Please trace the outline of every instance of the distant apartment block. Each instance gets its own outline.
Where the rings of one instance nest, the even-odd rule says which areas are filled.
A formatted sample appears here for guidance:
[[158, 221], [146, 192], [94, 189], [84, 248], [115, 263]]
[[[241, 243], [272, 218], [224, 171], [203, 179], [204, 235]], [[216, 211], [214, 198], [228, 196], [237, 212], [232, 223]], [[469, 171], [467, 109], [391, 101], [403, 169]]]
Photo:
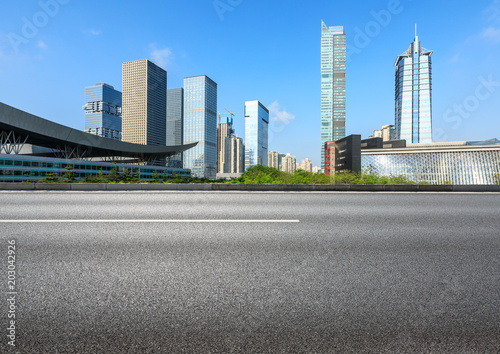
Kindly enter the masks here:
[[126, 142], [147, 145], [166, 145], [166, 104], [167, 72], [163, 69], [148, 60], [147, 59], [123, 63], [122, 73], [123, 77], [123, 111], [122, 140]]
[[222, 173], [226, 173], [233, 174], [238, 173], [240, 174], [244, 172], [245, 168], [245, 146], [243, 143], [243, 139], [234, 135], [230, 137], [226, 137], [224, 145], [225, 152], [225, 156], [223, 169]]
[[269, 111], [263, 104], [258, 101], [247, 101], [245, 104], [245, 168], [247, 169], [256, 165], [268, 166], [268, 135], [269, 115]]
[[227, 150], [225, 146], [226, 142], [226, 138], [230, 138], [234, 135], [233, 120], [232, 116], [230, 117], [223, 117], [219, 116], [218, 133], [217, 139], [218, 149], [218, 173], [229, 173], [225, 169], [226, 163], [225, 163], [227, 159], [231, 159], [231, 155], [227, 155], [228, 151], [231, 153], [231, 149]]
[[395, 137], [395, 133], [394, 126], [392, 125], [385, 125], [379, 130], [375, 130], [372, 136], [373, 137], [379, 137], [383, 139], [383, 141], [387, 141], [396, 140]]
[[85, 111], [85, 131], [91, 134], [116, 140], [121, 140], [122, 124], [122, 93], [114, 89], [113, 86], [103, 83], [98, 84], [85, 88], [85, 104], [83, 108]]
[[[170, 146], [183, 145], [183, 133], [184, 99], [184, 92], [183, 88], [167, 89], [167, 106], [166, 129], [166, 145]], [[183, 165], [182, 160], [182, 152], [171, 157], [167, 158], [167, 167], [182, 168]]]
[[280, 154], [279, 152], [271, 151], [268, 154], [268, 167], [272, 167], [284, 172], [293, 173], [296, 171], [296, 157], [289, 154]]
[[189, 77], [184, 79], [184, 126], [184, 144], [198, 142], [198, 144], [184, 153], [183, 158], [183, 164], [184, 168], [190, 169], [193, 175], [200, 177], [216, 178], [217, 168], [217, 85], [213, 80], [203, 74], [202, 76]]
[[313, 166], [312, 161], [307, 158], [300, 163], [297, 163], [297, 169], [301, 169], [307, 172], [312, 172], [312, 168]]

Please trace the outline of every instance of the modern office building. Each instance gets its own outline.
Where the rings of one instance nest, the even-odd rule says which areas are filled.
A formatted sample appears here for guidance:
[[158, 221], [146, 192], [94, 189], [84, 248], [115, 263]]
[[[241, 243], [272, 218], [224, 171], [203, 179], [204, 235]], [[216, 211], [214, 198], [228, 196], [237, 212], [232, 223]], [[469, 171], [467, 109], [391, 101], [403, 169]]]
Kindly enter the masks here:
[[225, 150], [225, 157], [224, 161], [223, 172], [218, 173], [240, 174], [244, 172], [245, 168], [245, 146], [243, 143], [243, 139], [234, 135], [225, 138], [224, 148]]
[[2, 103], [0, 103], [0, 182], [17, 182], [28, 181], [35, 182], [48, 176], [63, 177], [67, 166], [72, 165], [77, 180], [100, 174], [110, 174], [113, 170], [123, 174], [126, 170], [143, 180], [152, 180], [157, 173], [162, 178], [172, 178], [189, 177], [190, 171], [185, 169], [169, 168], [162, 166], [151, 166], [152, 162], [174, 155], [194, 147], [196, 143], [186, 145], [166, 146], [134, 144], [105, 138], [74, 129], [46, 120]]
[[321, 165], [324, 169], [324, 150], [325, 142], [330, 141], [335, 141], [345, 137], [346, 129], [346, 36], [343, 26], [338, 26], [328, 27], [322, 20], [321, 55], [321, 160]]
[[191, 170], [194, 176], [216, 179], [217, 169], [217, 84], [207, 76], [202, 76], [189, 77], [184, 79], [184, 114], [183, 137], [186, 144], [198, 142], [196, 147], [185, 152], [183, 156], [183, 167]]
[[226, 161], [227, 159], [231, 159], [231, 149], [226, 149], [226, 138], [232, 137], [235, 132], [233, 126], [233, 117], [221, 117], [219, 114], [218, 134], [217, 138], [218, 154], [218, 173], [228, 173], [228, 171], [225, 171]]
[[[183, 132], [184, 92], [183, 88], [167, 89], [167, 105], [166, 138], [166, 145], [170, 146], [183, 145]], [[182, 160], [182, 153], [180, 153], [171, 157], [167, 160], [167, 166], [171, 167], [182, 168], [183, 165]]]
[[269, 111], [263, 104], [258, 101], [245, 101], [245, 168], [247, 169], [256, 165], [268, 166], [268, 135], [269, 115]]
[[167, 72], [163, 69], [146, 59], [123, 63], [123, 101], [122, 124], [122, 140], [131, 143], [147, 145], [159, 145], [166, 146], [166, 104]]
[[103, 83], [98, 84], [85, 88], [85, 104], [83, 108], [85, 111], [85, 131], [91, 134], [116, 140], [121, 140], [122, 122], [122, 93], [116, 90], [110, 85]]
[[431, 56], [433, 52], [422, 48], [421, 44], [415, 32], [415, 38], [406, 52], [398, 56], [395, 63], [396, 68], [395, 81], [395, 131], [396, 139], [403, 139], [410, 143], [432, 143], [432, 77]]
[[424, 181], [433, 184], [451, 183], [456, 184], [494, 184], [500, 174], [500, 142], [496, 139], [478, 142], [451, 142], [420, 144], [409, 144], [405, 147], [371, 148], [362, 148], [361, 153], [361, 166], [363, 171], [379, 176], [402, 175], [417, 183]]

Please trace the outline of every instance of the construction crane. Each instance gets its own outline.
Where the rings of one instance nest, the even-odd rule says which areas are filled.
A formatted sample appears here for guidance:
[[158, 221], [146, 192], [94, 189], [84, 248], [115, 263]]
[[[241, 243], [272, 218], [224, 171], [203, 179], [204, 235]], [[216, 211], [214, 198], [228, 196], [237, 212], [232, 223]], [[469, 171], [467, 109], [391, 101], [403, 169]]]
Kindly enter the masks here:
[[220, 121], [221, 115], [230, 115], [232, 120], [235, 115], [234, 113], [230, 111], [226, 108], [224, 106], [224, 109], [229, 113], [224, 113], [218, 112], [219, 123], [220, 125]]

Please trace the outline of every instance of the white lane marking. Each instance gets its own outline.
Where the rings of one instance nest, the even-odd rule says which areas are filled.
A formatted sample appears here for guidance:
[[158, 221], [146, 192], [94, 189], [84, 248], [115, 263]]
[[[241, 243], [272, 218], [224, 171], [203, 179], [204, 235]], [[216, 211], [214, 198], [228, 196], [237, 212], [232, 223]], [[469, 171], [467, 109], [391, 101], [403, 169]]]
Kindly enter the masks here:
[[159, 219], [143, 220], [145, 219], [137, 220], [129, 220], [114, 219], [110, 220], [98, 219], [87, 220], [81, 219], [73, 219], [61, 220], [55, 219], [51, 220], [33, 219], [28, 220], [0, 220], [0, 223], [299, 223], [301, 220], [278, 220], [280, 219], [270, 220], [263, 219], [257, 220], [234, 220], [228, 219], [224, 220], [212, 219], [196, 219], [192, 220], [186, 219], [167, 219], [163, 220]]

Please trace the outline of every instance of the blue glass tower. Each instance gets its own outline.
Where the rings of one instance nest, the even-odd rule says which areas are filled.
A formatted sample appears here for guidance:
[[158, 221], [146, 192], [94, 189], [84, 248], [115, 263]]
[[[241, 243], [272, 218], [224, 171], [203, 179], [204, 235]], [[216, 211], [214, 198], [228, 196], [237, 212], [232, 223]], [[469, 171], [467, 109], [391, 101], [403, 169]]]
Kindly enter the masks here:
[[423, 49], [416, 33], [415, 38], [406, 52], [398, 56], [395, 64], [396, 68], [395, 81], [395, 129], [396, 139], [403, 139], [410, 143], [428, 143], [432, 142], [432, 103], [431, 56], [433, 52]]
[[256, 165], [268, 166], [268, 135], [269, 113], [268, 109], [258, 101], [247, 101], [245, 104], [245, 168], [247, 169]]
[[190, 169], [193, 175], [200, 177], [216, 178], [217, 168], [217, 84], [207, 76], [203, 76], [189, 77], [184, 79], [184, 117], [183, 134], [184, 144], [196, 142], [199, 144], [183, 153], [183, 165], [185, 169]]
[[324, 150], [325, 142], [330, 141], [335, 141], [345, 137], [346, 125], [346, 36], [343, 26], [338, 26], [328, 27], [322, 20], [321, 55], [321, 166], [323, 169], [325, 164], [324, 157]]
[[116, 90], [110, 85], [104, 83], [100, 83], [93, 86], [85, 87], [85, 104], [83, 108], [85, 111], [85, 131], [92, 134], [117, 140], [121, 140], [122, 122], [122, 93]]
[[[183, 136], [184, 94], [183, 88], [167, 89], [167, 103], [166, 142], [167, 146], [183, 145]], [[182, 168], [182, 152], [171, 157], [169, 157], [167, 163], [168, 167]]]

